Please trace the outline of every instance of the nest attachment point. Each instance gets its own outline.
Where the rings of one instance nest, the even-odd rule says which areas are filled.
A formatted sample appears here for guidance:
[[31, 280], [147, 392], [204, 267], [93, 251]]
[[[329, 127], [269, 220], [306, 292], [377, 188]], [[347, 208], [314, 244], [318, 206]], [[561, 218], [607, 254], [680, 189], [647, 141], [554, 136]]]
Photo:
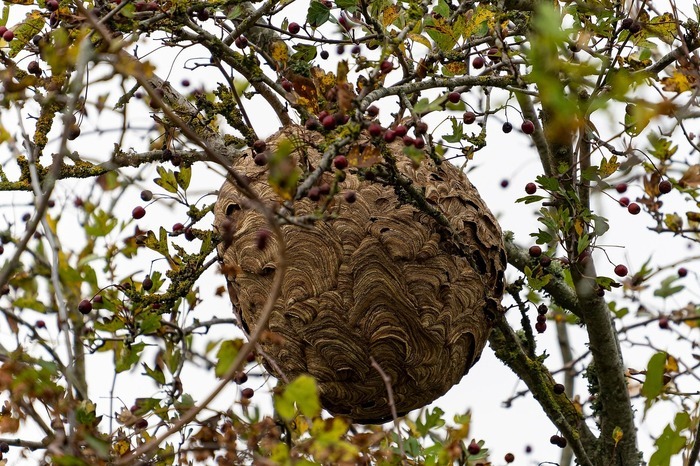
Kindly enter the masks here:
[[[363, 170], [351, 166], [329, 203], [325, 217], [308, 228], [289, 224], [282, 227], [287, 244], [288, 266], [281, 293], [269, 322], [269, 335], [260, 342], [266, 356], [275, 362], [265, 366], [276, 377], [281, 370], [289, 381], [301, 374], [311, 374], [318, 382], [323, 407], [333, 414], [346, 416], [359, 423], [377, 423], [392, 419], [386, 383], [371, 362], [372, 357], [390, 379], [394, 403], [399, 416], [430, 403], [455, 385], [478, 359], [487, 340], [493, 319], [502, 309], [500, 305], [506, 262], [499, 224], [460, 169], [447, 162], [438, 165], [426, 158], [417, 169], [403, 153], [400, 142], [385, 146], [395, 160], [397, 169], [425, 199], [427, 205], [440, 212], [450, 225], [444, 225], [415, 203], [415, 199], [405, 189], [363, 177]], [[271, 288], [277, 255], [276, 241], [271, 237], [264, 249], [258, 249], [259, 231], [269, 228], [261, 214], [246, 208], [246, 200], [229, 180], [221, 188], [215, 210], [215, 228], [227, 238], [218, 246], [232, 302], [245, 327], [252, 331]], [[317, 167], [322, 154], [314, 148], [324, 141], [321, 134], [291, 125], [267, 139], [267, 148], [272, 151], [285, 139], [295, 147], [289, 156], [304, 174]], [[251, 154], [238, 160], [234, 168], [247, 177], [251, 188], [269, 205], [281, 205], [282, 201], [268, 182], [268, 167], [256, 165]], [[306, 197], [292, 204], [295, 216], [313, 215], [327, 199], [314, 201]], [[334, 184], [334, 173], [325, 173], [317, 183]], [[356, 200], [350, 204], [342, 194], [354, 190]]]

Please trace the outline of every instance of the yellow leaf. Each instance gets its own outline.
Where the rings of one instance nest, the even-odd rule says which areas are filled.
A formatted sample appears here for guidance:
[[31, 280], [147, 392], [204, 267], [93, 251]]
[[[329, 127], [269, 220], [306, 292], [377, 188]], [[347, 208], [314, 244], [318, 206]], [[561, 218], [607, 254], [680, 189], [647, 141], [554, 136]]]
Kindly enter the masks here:
[[667, 357], [665, 368], [665, 372], [678, 372], [679, 370], [678, 362], [676, 358], [669, 354]]
[[446, 64], [443, 68], [443, 74], [450, 76], [461, 75], [465, 73], [467, 68], [466, 63], [467, 62], [462, 61], [458, 62], [451, 62]]
[[696, 83], [694, 78], [676, 69], [671, 77], [665, 77], [661, 79], [664, 91], [680, 93], [687, 91], [695, 87]]
[[493, 12], [485, 6], [480, 5], [470, 14], [469, 14], [465, 25], [461, 33], [463, 37], [468, 38], [474, 35], [481, 37], [485, 35], [489, 30], [493, 29], [496, 23], [496, 18]]
[[113, 444], [113, 448], [115, 453], [119, 456], [123, 456], [124, 455], [130, 451], [130, 444], [128, 441], [124, 440], [119, 440]]
[[413, 33], [408, 33], [407, 36], [409, 39], [413, 41], [421, 44], [430, 49], [431, 48], [431, 44], [429, 40], [426, 37], [419, 34]]
[[700, 164], [696, 164], [689, 167], [683, 175], [679, 181], [679, 184], [684, 187], [691, 187], [695, 188], [700, 186]]
[[605, 178], [611, 175], [616, 172], [620, 165], [617, 161], [617, 156], [613, 155], [609, 160], [603, 158], [600, 165], [599, 173], [601, 178]]
[[576, 218], [575, 222], [574, 223], [574, 227], [576, 232], [579, 237], [583, 234], [584, 229], [584, 225], [583, 221], [579, 218]]
[[385, 8], [382, 14], [382, 20], [383, 26], [387, 27], [393, 23], [399, 16], [401, 10], [399, 6], [395, 5], [392, 5], [386, 8]]
[[361, 151], [359, 145], [352, 146], [347, 155], [348, 162], [350, 166], [360, 168], [367, 168], [381, 161], [381, 157], [379, 149], [375, 146], [370, 144], [366, 145]]
[[280, 40], [275, 40], [270, 46], [270, 53], [272, 58], [285, 66], [289, 58], [289, 51], [287, 46], [284, 42]]
[[616, 446], [617, 445], [624, 435], [622, 429], [618, 426], [616, 426], [613, 431], [612, 435]]

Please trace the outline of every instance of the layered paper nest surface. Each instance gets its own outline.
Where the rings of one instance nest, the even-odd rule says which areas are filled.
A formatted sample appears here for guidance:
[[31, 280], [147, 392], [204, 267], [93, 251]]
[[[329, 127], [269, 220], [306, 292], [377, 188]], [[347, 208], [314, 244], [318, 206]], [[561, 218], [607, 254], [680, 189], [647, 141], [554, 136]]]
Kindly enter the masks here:
[[[263, 351], [274, 363], [265, 366], [276, 377], [281, 372], [290, 380], [301, 374], [310, 374], [317, 379], [324, 409], [362, 423], [382, 422], [392, 418], [387, 388], [371, 357], [390, 378], [396, 411], [401, 415], [432, 402], [455, 385], [478, 359], [487, 340], [492, 320], [500, 308], [506, 262], [499, 225], [465, 175], [448, 161], [437, 165], [427, 158], [416, 169], [409, 158], [403, 155], [401, 142], [388, 145], [399, 170], [425, 198], [428, 204], [441, 212], [451, 225], [446, 227], [414, 205], [410, 195], [400, 188], [360, 178], [352, 165], [327, 210], [327, 217], [308, 228], [288, 224], [282, 228], [286, 239], [288, 268], [282, 290], [268, 325], [273, 337], [262, 340]], [[273, 237], [261, 251], [256, 244], [259, 229], [270, 229], [261, 215], [251, 209], [232, 183], [227, 181], [221, 188], [215, 211], [215, 228], [227, 238], [219, 246], [232, 303], [247, 329], [252, 330], [270, 292], [279, 248]], [[304, 173], [317, 167], [322, 155], [315, 148], [324, 141], [322, 135], [294, 125], [275, 134], [266, 141], [271, 152], [285, 139], [296, 147], [290, 156]], [[268, 167], [255, 165], [252, 154], [239, 160], [234, 168], [249, 178], [251, 188], [269, 205], [283, 202], [268, 183]], [[315, 202], [307, 198], [292, 203], [295, 216], [313, 215], [326, 199]], [[343, 195], [348, 191], [356, 192], [356, 201], [348, 204]], [[335, 175], [327, 172], [318, 182], [332, 184]]]

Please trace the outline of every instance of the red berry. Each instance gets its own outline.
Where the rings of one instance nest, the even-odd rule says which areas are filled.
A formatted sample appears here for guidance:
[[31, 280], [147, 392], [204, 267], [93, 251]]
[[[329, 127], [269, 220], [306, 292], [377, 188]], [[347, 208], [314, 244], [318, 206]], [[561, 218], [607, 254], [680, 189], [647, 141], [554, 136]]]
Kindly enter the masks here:
[[53, 12], [59, 9], [59, 4], [58, 0], [47, 0], [45, 4], [46, 7], [49, 12]]
[[257, 166], [262, 166], [266, 165], [267, 161], [267, 156], [265, 152], [263, 152], [255, 155], [254, 160], [253, 158], [254, 162]]
[[506, 462], [507, 463], [511, 463], [513, 462], [515, 458], [513, 454], [511, 453], [507, 453], [504, 458]]
[[266, 246], [271, 234], [268, 230], [262, 229], [257, 231], [256, 238], [256, 244], [257, 248], [261, 250], [265, 249]]
[[314, 186], [309, 189], [309, 190], [307, 194], [308, 198], [314, 202], [319, 200], [321, 195], [320, 193], [320, 189], [318, 187]]
[[507, 134], [511, 132], [513, 128], [511, 123], [509, 122], [505, 122], [502, 127], [502, 131]]
[[145, 419], [142, 418], [138, 420], [134, 425], [136, 429], [144, 429], [148, 427], [148, 421]]
[[240, 49], [245, 49], [248, 45], [248, 41], [246, 37], [241, 35], [234, 42], [235, 46]]
[[529, 135], [534, 133], [535, 128], [534, 123], [530, 120], [524, 120], [522, 124], [521, 125], [521, 129], [524, 133]]
[[490, 47], [487, 52], [487, 56], [493, 61], [500, 61], [500, 54], [499, 50], [495, 47]]
[[321, 122], [323, 126], [326, 130], [333, 130], [336, 126], [336, 121], [334, 117], [330, 115], [327, 116], [321, 120]]
[[379, 109], [377, 106], [372, 105], [366, 109], [367, 114], [371, 117], [373, 118], [378, 116], [380, 110]]
[[193, 241], [196, 237], [195, 233], [194, 232], [191, 227], [189, 227], [185, 229], [184, 237], [185, 236], [186, 241]]
[[452, 103], [456, 103], [460, 102], [461, 98], [461, 94], [457, 92], [452, 92], [448, 94], [447, 99]]
[[281, 85], [283, 89], [287, 92], [292, 92], [293, 88], [293, 85], [291, 81], [285, 79], [281, 81]]
[[143, 289], [147, 291], [151, 290], [153, 286], [153, 282], [152, 279], [148, 276], [143, 280], [142, 285]]
[[382, 73], [387, 74], [392, 71], [393, 67], [393, 65], [390, 61], [386, 60], [384, 60], [380, 65], [380, 69]]
[[415, 142], [413, 138], [407, 135], [405, 136], [403, 136], [402, 140], [405, 146], [410, 146], [414, 145], [414, 141]]
[[621, 277], [623, 277], [627, 276], [628, 272], [628, 270], [626, 266], [622, 264], [618, 264], [614, 269], [615, 274]]
[[251, 363], [255, 361], [256, 360], [256, 356], [255, 352], [249, 352], [246, 356], [246, 361], [249, 363]]
[[414, 133], [417, 135], [421, 135], [426, 134], [428, 130], [428, 124], [422, 121], [419, 121], [416, 125], [414, 129]]
[[320, 122], [317, 119], [313, 118], [309, 118], [305, 123], [305, 128], [308, 130], [315, 130], [319, 129]]
[[44, 320], [37, 320], [35, 323], [36, 328], [42, 329], [46, 327], [46, 324]]
[[11, 30], [6, 30], [2, 36], [5, 41], [9, 42], [13, 40], [15, 36], [13, 31]]
[[183, 224], [178, 222], [179, 223], [175, 223], [172, 227], [172, 231], [174, 232], [176, 232], [180, 231], [184, 229], [184, 225]]
[[328, 195], [330, 192], [331, 187], [330, 186], [328, 183], [324, 183], [319, 186], [319, 191], [321, 195]]
[[618, 193], [623, 193], [627, 191], [628, 185], [625, 183], [620, 183], [616, 185], [615, 188]]
[[658, 321], [658, 324], [661, 329], [669, 329], [669, 319], [665, 316], [661, 316]]
[[248, 380], [248, 377], [246, 373], [242, 371], [240, 371], [235, 375], [233, 379], [236, 384], [240, 385], [244, 383]]
[[84, 299], [78, 304], [78, 309], [80, 313], [85, 315], [91, 312], [92, 310], [92, 304], [89, 300], [85, 299]]
[[368, 133], [373, 137], [377, 137], [381, 135], [383, 130], [383, 129], [380, 125], [376, 123], [373, 123], [369, 125], [368, 129]]
[[132, 211], [132, 217], [135, 219], [140, 219], [144, 217], [146, 213], [145, 209], [141, 206], [136, 206]]
[[420, 149], [424, 148], [425, 146], [425, 142], [421, 137], [414, 139], [413, 144], [415, 148]]
[[350, 203], [354, 203], [356, 200], [357, 199], [355, 191], [346, 191], [344, 194], [344, 198], [346, 202]]
[[255, 152], [259, 154], [260, 153], [264, 152], [266, 149], [266, 142], [262, 140], [256, 140], [253, 145], [253, 148]]
[[688, 272], [688, 270], [684, 267], [680, 267], [677, 272], [678, 274], [678, 276], [682, 278], [687, 276]]
[[540, 246], [536, 245], [534, 245], [529, 248], [529, 252], [530, 256], [534, 257], [538, 257], [542, 254], [542, 250]]
[[669, 193], [672, 189], [673, 187], [670, 181], [666, 180], [664, 180], [659, 183], [658, 187], [661, 194], [665, 194]]
[[538, 314], [536, 318], [536, 321], [539, 323], [543, 323], [547, 321], [547, 318], [545, 314]]
[[463, 114], [463, 120], [465, 124], [471, 124], [475, 122], [476, 118], [476, 117], [475, 113], [471, 111], [468, 111]]
[[641, 211], [641, 207], [636, 203], [630, 203], [627, 208], [629, 213], [633, 215], [636, 215], [640, 213]]
[[97, 294], [99, 295], [94, 296], [92, 300], [94, 304], [101, 304], [103, 303], [103, 299], [102, 295]]
[[242, 390], [241, 393], [242, 398], [247, 399], [249, 399], [253, 397], [254, 395], [254, 390], [251, 388], [246, 388]]
[[384, 136], [383, 137], [386, 142], [389, 143], [393, 142], [396, 138], [397, 135], [396, 135], [395, 131], [391, 130], [387, 130], [384, 134]]
[[394, 130], [397, 136], [402, 138], [407, 135], [408, 129], [405, 125], [398, 125]]
[[537, 191], [537, 187], [535, 183], [531, 182], [529, 183], [527, 183], [525, 187], [525, 192], [530, 195], [532, 195]]
[[334, 167], [340, 170], [343, 170], [348, 167], [348, 161], [346, 157], [342, 155], [337, 155], [333, 160]]
[[476, 455], [480, 452], [481, 448], [479, 444], [474, 440], [472, 440], [469, 445], [468, 444], [467, 450], [470, 455]]
[[509, 181], [510, 180], [504, 179], [500, 181], [500, 186], [505, 189], [506, 188], [509, 186]]
[[536, 331], [541, 334], [542, 333], [543, 333], [546, 331], [547, 325], [545, 322], [537, 322], [535, 326]]
[[619, 202], [620, 206], [625, 207], [629, 206], [630, 204], [630, 199], [627, 197], [624, 197], [620, 198], [618, 202]]
[[292, 34], [297, 34], [299, 33], [301, 28], [299, 24], [295, 22], [291, 22], [288, 26], [288, 31]]
[[324, 60], [328, 59], [329, 57], [329, 52], [326, 50], [322, 50], [320, 53], [320, 57]]
[[477, 56], [473, 59], [472, 64], [472, 66], [476, 69], [482, 69], [485, 64], [485, 59], [481, 56]]
[[4, 26], [0, 26], [0, 37], [2, 37], [8, 29]]
[[623, 30], [628, 29], [630, 28], [634, 21], [633, 19], [628, 17], [623, 19], [620, 24], [620, 28]]
[[553, 386], [553, 392], [558, 395], [563, 394], [565, 391], [565, 386], [562, 384], [558, 383]]

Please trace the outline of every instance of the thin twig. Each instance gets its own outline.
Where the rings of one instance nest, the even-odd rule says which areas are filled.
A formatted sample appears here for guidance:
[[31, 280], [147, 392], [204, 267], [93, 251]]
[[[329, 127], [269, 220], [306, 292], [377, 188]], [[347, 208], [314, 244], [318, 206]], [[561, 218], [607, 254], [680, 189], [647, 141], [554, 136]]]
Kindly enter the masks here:
[[403, 458], [404, 452], [403, 443], [398, 416], [396, 409], [393, 395], [392, 382], [390, 378], [372, 356], [370, 356], [371, 365], [377, 370], [385, 385], [387, 392], [388, 400], [392, 415], [393, 420], [397, 433], [397, 440], [400, 452]]

